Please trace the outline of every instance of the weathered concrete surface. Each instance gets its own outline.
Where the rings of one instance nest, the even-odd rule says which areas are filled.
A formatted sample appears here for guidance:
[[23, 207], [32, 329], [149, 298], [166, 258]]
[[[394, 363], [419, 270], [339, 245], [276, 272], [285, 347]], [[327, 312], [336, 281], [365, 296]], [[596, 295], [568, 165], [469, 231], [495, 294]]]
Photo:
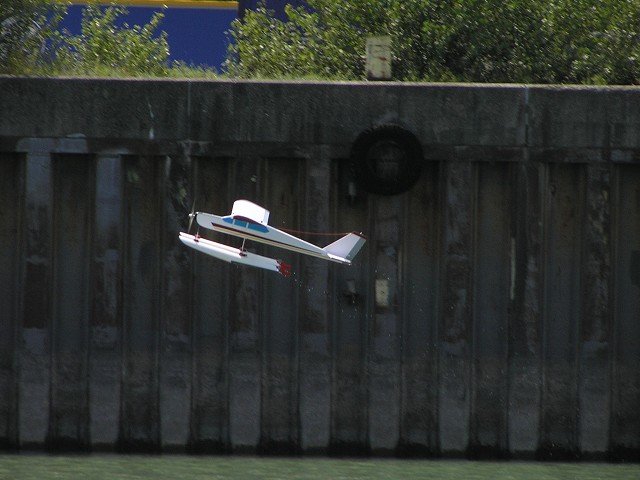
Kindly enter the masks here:
[[[0, 444], [1, 448], [148, 451], [307, 453], [539, 458], [640, 458], [640, 165], [640, 89], [436, 84], [180, 81], [0, 78]], [[282, 257], [296, 272], [293, 278], [230, 266], [187, 250], [176, 239], [195, 198], [198, 211], [227, 212], [235, 198], [247, 198], [269, 207], [273, 225], [307, 231], [364, 231], [369, 241], [350, 269], [260, 246], [261, 253]], [[385, 122], [398, 124], [414, 133], [424, 150], [425, 168], [416, 186], [399, 196], [376, 196], [354, 187], [347, 161], [352, 143], [362, 131]], [[307, 236], [308, 240], [329, 244], [329, 239]]]

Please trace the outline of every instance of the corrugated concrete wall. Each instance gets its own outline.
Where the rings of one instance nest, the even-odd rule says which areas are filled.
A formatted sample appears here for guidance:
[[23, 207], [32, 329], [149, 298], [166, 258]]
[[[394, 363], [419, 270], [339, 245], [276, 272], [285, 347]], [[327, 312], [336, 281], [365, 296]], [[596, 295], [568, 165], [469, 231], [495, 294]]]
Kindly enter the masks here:
[[[546, 458], [640, 458], [640, 89], [503, 86], [22, 79], [0, 79], [0, 447], [93, 450], [363, 454]], [[195, 198], [197, 210], [228, 214], [235, 198], [247, 198], [270, 208], [272, 225], [308, 231], [364, 231], [369, 241], [351, 268], [264, 247], [257, 250], [293, 263], [294, 277], [231, 266], [189, 250], [176, 240]], [[355, 138], [368, 127], [393, 122], [413, 132], [424, 148], [425, 169], [418, 183], [405, 194], [378, 197], [350, 185], [349, 151]]]

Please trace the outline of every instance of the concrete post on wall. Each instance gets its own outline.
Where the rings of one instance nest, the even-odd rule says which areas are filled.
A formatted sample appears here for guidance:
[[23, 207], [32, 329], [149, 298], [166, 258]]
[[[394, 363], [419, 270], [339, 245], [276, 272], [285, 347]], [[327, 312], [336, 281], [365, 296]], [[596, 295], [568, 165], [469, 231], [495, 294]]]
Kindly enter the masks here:
[[471, 270], [472, 262], [472, 194], [474, 190], [474, 182], [471, 163], [450, 163], [442, 174], [446, 183], [444, 207], [445, 209], [442, 235], [444, 260], [441, 271], [442, 295], [440, 310], [441, 326], [439, 349], [439, 431], [440, 447], [443, 452], [460, 454], [466, 450], [468, 441], [470, 402], [470, 380], [469, 375], [471, 331], [470, 316], [473, 299]]
[[51, 183], [51, 157], [46, 146], [43, 150], [37, 149], [43, 142], [34, 142], [26, 158], [24, 191], [26, 215], [22, 216], [24, 220], [24, 252], [21, 267], [24, 283], [20, 284], [22, 305], [20, 313], [18, 341], [20, 348], [20, 366], [18, 374], [19, 407], [18, 412], [19, 446], [30, 447], [46, 444], [50, 422], [51, 402], [50, 394], [51, 390], [51, 322], [52, 282], [51, 259], [52, 227]]
[[540, 419], [541, 352], [540, 344], [541, 330], [541, 291], [542, 281], [541, 254], [543, 230], [542, 226], [541, 177], [543, 170], [539, 165], [516, 164], [513, 169], [514, 173], [511, 213], [512, 232], [511, 267], [509, 290], [511, 305], [508, 333], [509, 337], [508, 380], [509, 384], [508, 401], [508, 423], [507, 434], [509, 439], [510, 451], [517, 455], [530, 455], [537, 450]]
[[122, 251], [123, 229], [121, 218], [123, 209], [123, 184], [124, 178], [120, 156], [114, 153], [102, 153], [95, 156], [95, 197], [93, 237], [93, 260], [91, 268], [93, 275], [90, 285], [93, 297], [89, 326], [89, 400], [91, 443], [92, 449], [112, 449], [118, 440], [120, 409], [122, 370], [121, 362], [122, 354], [122, 296], [121, 279], [124, 260]]
[[[323, 262], [315, 262], [312, 258], [301, 257], [299, 265], [299, 288], [301, 289], [298, 314], [299, 344], [299, 413], [300, 449], [304, 452], [324, 452], [331, 439], [332, 345], [331, 336], [332, 328], [331, 321], [332, 315], [331, 306], [327, 299], [330, 288], [330, 265]], [[301, 172], [304, 191], [299, 198], [303, 198], [304, 209], [299, 218], [306, 221], [300, 224], [304, 230], [311, 232], [330, 232], [332, 224], [332, 166], [329, 148], [325, 146], [319, 146], [309, 152], [309, 156], [306, 160], [306, 168]], [[314, 237], [313, 241], [323, 237]]]
[[[190, 415], [190, 451], [197, 452], [225, 453], [231, 450], [230, 416], [231, 400], [229, 385], [230, 369], [230, 342], [231, 322], [227, 321], [230, 309], [232, 290], [228, 282], [230, 267], [207, 257], [191, 254], [190, 259], [188, 297], [192, 336], [192, 358], [193, 364]], [[226, 158], [211, 158], [191, 155], [191, 187], [188, 192], [192, 202], [199, 211], [224, 212], [228, 207], [228, 200], [231, 196], [230, 189], [230, 160]]]
[[392, 61], [391, 36], [376, 36], [367, 38], [366, 47], [366, 78], [369, 80], [391, 80], [392, 76]]

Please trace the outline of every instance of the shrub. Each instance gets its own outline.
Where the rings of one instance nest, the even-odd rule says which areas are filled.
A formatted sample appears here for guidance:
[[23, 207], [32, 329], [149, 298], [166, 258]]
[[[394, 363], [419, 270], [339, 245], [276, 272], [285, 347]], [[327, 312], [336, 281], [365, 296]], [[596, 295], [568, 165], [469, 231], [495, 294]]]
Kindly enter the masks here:
[[142, 26], [136, 25], [131, 26], [121, 21], [121, 17], [127, 14], [127, 10], [121, 7], [113, 6], [102, 8], [95, 5], [88, 5], [83, 11], [80, 34], [75, 36], [65, 31], [58, 35], [56, 45], [54, 67], [58, 72], [91, 75], [160, 76], [166, 75], [168, 68], [169, 50], [166, 32], [156, 33], [164, 15], [161, 13], [154, 13], [148, 24]]
[[11, 73], [16, 74], [29, 73], [42, 68], [47, 64], [53, 54], [51, 40], [54, 36], [59, 22], [65, 13], [65, 9], [59, 4], [53, 0], [2, 0], [2, 8], [0, 8], [0, 73]]
[[268, 9], [261, 7], [233, 23], [231, 32], [232, 40], [225, 68], [232, 75], [242, 77], [294, 77], [317, 76], [324, 78], [364, 79], [363, 59], [367, 36], [383, 34], [392, 36], [394, 80], [421, 80], [483, 82], [640, 84], [640, 0], [438, 0], [308, 0], [309, 7], [286, 8], [287, 22], [277, 20]]

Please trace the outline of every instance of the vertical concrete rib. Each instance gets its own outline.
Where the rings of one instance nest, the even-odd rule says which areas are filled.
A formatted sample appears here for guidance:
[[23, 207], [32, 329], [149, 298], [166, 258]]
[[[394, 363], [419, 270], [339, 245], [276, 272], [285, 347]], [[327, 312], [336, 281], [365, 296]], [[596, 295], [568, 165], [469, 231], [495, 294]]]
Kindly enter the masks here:
[[488, 164], [484, 163], [477, 166], [477, 200], [475, 214], [473, 309], [472, 356], [472, 386], [469, 455], [480, 457], [503, 457], [508, 450], [507, 435], [508, 398], [507, 385], [509, 303], [511, 264], [511, 223], [509, 206], [511, 202], [511, 165], [507, 163]]
[[[262, 307], [264, 300], [261, 291], [262, 280], [265, 272], [256, 269], [231, 266], [229, 327], [229, 423], [231, 447], [234, 452], [255, 452], [260, 440], [262, 357]], [[246, 199], [261, 204], [260, 187], [265, 180], [261, 176], [261, 159], [241, 151], [234, 163], [235, 167], [232, 182], [233, 187], [232, 199]], [[239, 246], [241, 241], [237, 238], [225, 236], [223, 242]], [[230, 211], [232, 205], [227, 205], [226, 210]]]
[[165, 157], [163, 163], [162, 187], [160, 192], [162, 204], [162, 227], [159, 240], [162, 265], [161, 272], [160, 317], [160, 371], [159, 376], [161, 433], [162, 447], [163, 451], [184, 451], [190, 437], [190, 419], [192, 367], [192, 351], [191, 347], [192, 327], [191, 302], [189, 280], [190, 252], [177, 238], [177, 232], [187, 229], [189, 219], [188, 214], [192, 204], [187, 196], [191, 165], [189, 157], [181, 155]]
[[619, 165], [616, 169], [615, 215], [613, 273], [614, 278], [613, 319], [613, 362], [611, 380], [611, 423], [609, 441], [609, 452], [612, 459], [622, 459], [638, 461], [640, 449], [640, 370], [640, 323], [639, 319], [640, 305], [640, 215], [640, 165]]
[[586, 165], [586, 187], [583, 244], [584, 251], [582, 267], [582, 310], [580, 331], [579, 376], [578, 392], [579, 410], [578, 424], [579, 438], [579, 449], [586, 457], [597, 456], [602, 457], [608, 446], [608, 435], [610, 428], [610, 399], [611, 383], [610, 379], [611, 337], [611, 297], [610, 292], [611, 282], [611, 184], [610, 165], [605, 163]]
[[97, 154], [95, 161], [95, 206], [93, 214], [93, 258], [91, 288], [93, 301], [89, 326], [89, 348], [90, 352], [89, 373], [89, 401], [91, 446], [92, 450], [112, 450], [118, 439], [118, 427], [121, 413], [120, 406], [122, 379], [121, 359], [122, 355], [122, 320], [123, 310], [121, 290], [124, 259], [123, 248], [123, 174], [121, 156], [113, 154]]
[[91, 303], [90, 276], [90, 251], [92, 207], [94, 203], [94, 177], [93, 159], [85, 155], [58, 155], [53, 158], [53, 205], [54, 211], [53, 232], [53, 313], [51, 327], [51, 388], [50, 419], [47, 443], [49, 448], [55, 450], [82, 450], [89, 448], [88, 371], [88, 358], [89, 312]]
[[421, 179], [408, 195], [405, 216], [402, 226], [404, 255], [400, 258], [402, 269], [402, 299], [401, 366], [400, 435], [397, 452], [400, 456], [435, 456], [439, 453], [437, 397], [438, 393], [437, 345], [438, 325], [438, 299], [440, 292], [439, 272], [440, 242], [440, 207], [438, 193], [439, 163], [431, 162], [426, 165]]
[[403, 312], [399, 302], [403, 294], [401, 282], [401, 259], [406, 253], [403, 248], [403, 229], [401, 224], [405, 217], [405, 196], [379, 196], [371, 199], [372, 229], [369, 248], [372, 253], [372, 267], [375, 273], [369, 278], [373, 289], [368, 351], [368, 395], [369, 411], [368, 426], [370, 446], [373, 453], [383, 454], [393, 452], [398, 445], [400, 429], [400, 337], [402, 332], [400, 319]]
[[[263, 297], [262, 362], [261, 429], [259, 451], [265, 453], [294, 454], [299, 451], [298, 380], [298, 303], [300, 291], [305, 287], [300, 281], [299, 273], [300, 261], [298, 254], [273, 247], [267, 247], [262, 250], [267, 257], [281, 259], [293, 267], [293, 277], [287, 278], [264, 271]], [[298, 204], [302, 194], [300, 187], [305, 163], [304, 158], [269, 158], [264, 160], [263, 178], [268, 179], [265, 186], [264, 204], [271, 212], [269, 223], [277, 228], [299, 229], [300, 216], [305, 206]]]
[[[350, 268], [332, 268], [333, 283], [331, 293], [333, 299], [332, 326], [332, 361], [331, 432], [330, 453], [362, 455], [369, 452], [368, 423], [367, 363], [370, 313], [374, 292], [372, 283], [368, 280], [373, 274], [369, 267], [371, 260], [371, 242], [367, 242], [354, 263]], [[354, 198], [347, 195], [348, 186], [340, 180], [349, 178], [345, 170], [347, 166], [342, 162], [335, 162], [334, 185], [335, 224], [337, 231], [353, 230], [368, 232], [369, 196], [360, 190]]]
[[154, 157], [140, 157], [126, 156], [124, 160], [124, 176], [125, 267], [123, 274], [123, 362], [122, 411], [120, 422], [119, 449], [127, 451], [158, 451], [161, 445], [160, 430], [158, 343], [160, 326], [159, 317], [159, 289], [160, 236], [161, 214], [159, 206], [159, 162]]
[[[330, 303], [329, 286], [329, 272], [332, 267], [329, 263], [322, 260], [301, 256], [299, 264], [298, 281], [299, 290], [298, 335], [299, 433], [300, 450], [305, 453], [326, 452], [330, 441], [331, 381]], [[320, 145], [307, 161], [304, 189], [300, 194], [304, 201], [300, 217], [304, 230], [315, 232], [329, 232], [333, 230], [331, 223], [331, 161], [325, 148]], [[322, 236], [314, 240], [325, 240]]]
[[542, 429], [538, 456], [549, 459], [574, 458], [579, 453], [578, 432], [577, 364], [581, 308], [580, 300], [582, 235], [584, 200], [584, 170], [582, 165], [552, 164], [548, 168], [545, 213], [545, 220], [543, 342]]
[[508, 429], [509, 453], [515, 457], [531, 458], [539, 445], [541, 400], [542, 282], [542, 206], [544, 195], [544, 166], [537, 164], [519, 164], [513, 167], [512, 200], [511, 214], [513, 237], [510, 295], [512, 313], [509, 324], [508, 350], [509, 354]]
[[0, 153], [0, 205], [4, 206], [0, 210], [0, 393], [0, 449], [16, 449], [19, 444], [18, 436], [19, 416], [18, 389], [18, 359], [20, 348], [18, 337], [20, 321], [19, 305], [20, 291], [23, 287], [20, 277], [20, 266], [19, 259], [23, 258], [21, 225], [24, 208], [22, 200], [24, 196], [24, 160], [21, 155]]
[[51, 158], [47, 152], [34, 151], [27, 154], [25, 179], [26, 203], [24, 228], [25, 232], [24, 262], [22, 277], [23, 292], [22, 297], [22, 323], [19, 338], [21, 345], [19, 379], [19, 441], [22, 448], [40, 447], [44, 445], [49, 425], [50, 397], [50, 364], [51, 342], [50, 333], [52, 292], [51, 251], [52, 236], [51, 185]]
[[441, 325], [439, 341], [439, 416], [438, 423], [441, 450], [443, 454], [458, 455], [467, 449], [469, 441], [470, 377], [470, 348], [471, 311], [473, 299], [472, 282], [472, 232], [473, 214], [474, 166], [471, 162], [453, 162], [445, 164], [441, 183], [444, 196], [442, 238], [443, 243], [442, 258]]
[[[193, 370], [191, 402], [191, 425], [190, 450], [199, 453], [225, 453], [230, 451], [229, 358], [229, 306], [233, 293], [229, 283], [231, 266], [206, 255], [189, 251], [192, 281], [191, 293]], [[195, 199], [195, 211], [228, 213], [232, 200], [229, 193], [231, 160], [227, 158], [196, 157], [192, 161], [193, 188], [190, 209]], [[197, 227], [194, 222], [191, 233], [195, 233]], [[201, 228], [201, 235], [211, 235]]]

